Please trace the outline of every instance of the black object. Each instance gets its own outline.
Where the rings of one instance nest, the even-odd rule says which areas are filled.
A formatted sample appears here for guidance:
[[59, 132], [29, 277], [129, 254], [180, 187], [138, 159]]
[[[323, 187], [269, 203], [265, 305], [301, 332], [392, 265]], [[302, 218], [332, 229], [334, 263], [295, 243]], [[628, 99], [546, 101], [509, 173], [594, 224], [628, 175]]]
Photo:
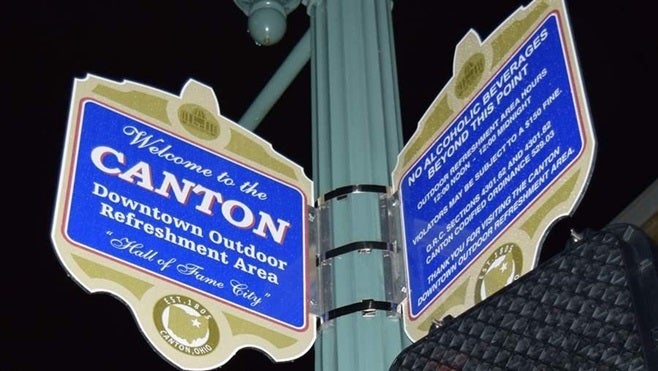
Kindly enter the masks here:
[[472, 370], [658, 370], [658, 275], [656, 270], [658, 252], [655, 243], [638, 227], [628, 224], [614, 224], [597, 231], [587, 230], [578, 238], [569, 241], [563, 250], [514, 282], [458, 316], [441, 319], [425, 337], [404, 349], [393, 362], [389, 371]]

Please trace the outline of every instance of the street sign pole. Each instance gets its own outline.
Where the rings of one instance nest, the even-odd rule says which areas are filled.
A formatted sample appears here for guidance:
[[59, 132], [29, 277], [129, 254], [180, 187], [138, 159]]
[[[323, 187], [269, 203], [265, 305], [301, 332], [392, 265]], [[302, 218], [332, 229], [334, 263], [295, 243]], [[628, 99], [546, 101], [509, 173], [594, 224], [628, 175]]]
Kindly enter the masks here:
[[[384, 256], [387, 252], [376, 248], [375, 240], [383, 243], [377, 192], [368, 193], [379, 186], [388, 190], [390, 176], [403, 142], [401, 128], [391, 15], [392, 0], [334, 0], [330, 1], [311, 1], [307, 6], [311, 24], [311, 55], [313, 134], [313, 175], [316, 195], [328, 202], [318, 208], [328, 207], [329, 246], [320, 246], [320, 272], [324, 296], [321, 308], [323, 320], [315, 346], [316, 370], [339, 371], [386, 369], [409, 341], [403, 331], [401, 319], [393, 304], [388, 310], [381, 310], [388, 302], [384, 282], [387, 278]], [[359, 250], [349, 247], [362, 246]]]
[[484, 41], [471, 30], [456, 47], [454, 76], [431, 105], [416, 131], [403, 149], [390, 0], [308, 0], [307, 8], [311, 25], [308, 40], [311, 64], [313, 182], [300, 167], [273, 150], [272, 145], [220, 114], [218, 101], [209, 87], [190, 79], [178, 97], [131, 81], [117, 82], [90, 75], [75, 82], [52, 238], [61, 262], [73, 277], [90, 292], [108, 291], [129, 305], [144, 334], [162, 356], [181, 368], [199, 370], [219, 367], [241, 348], [254, 347], [270, 355], [274, 361], [290, 361], [315, 346], [317, 371], [387, 370], [401, 350], [426, 335], [432, 323], [472, 307], [534, 267], [544, 233], [555, 220], [573, 211], [587, 183], [595, 154], [595, 143], [563, 1], [539, 1], [518, 10]]

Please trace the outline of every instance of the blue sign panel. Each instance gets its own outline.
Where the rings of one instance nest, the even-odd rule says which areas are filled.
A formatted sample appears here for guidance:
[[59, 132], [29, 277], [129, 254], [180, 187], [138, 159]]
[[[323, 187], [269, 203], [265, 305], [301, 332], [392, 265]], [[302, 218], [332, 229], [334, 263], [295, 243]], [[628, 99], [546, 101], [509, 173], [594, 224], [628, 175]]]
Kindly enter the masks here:
[[417, 317], [504, 231], [538, 199], [580, 156], [584, 147], [584, 137], [573, 91], [573, 81], [557, 16], [553, 14], [547, 18], [512, 55], [401, 178], [400, 187], [408, 276], [410, 317]]
[[294, 328], [305, 328], [307, 319], [305, 288], [306, 201], [303, 193], [298, 189], [237, 162], [93, 100], [83, 100], [81, 104], [77, 128], [77, 136], [65, 230], [68, 238], [79, 246], [126, 265], [130, 269], [140, 270], [242, 309]]

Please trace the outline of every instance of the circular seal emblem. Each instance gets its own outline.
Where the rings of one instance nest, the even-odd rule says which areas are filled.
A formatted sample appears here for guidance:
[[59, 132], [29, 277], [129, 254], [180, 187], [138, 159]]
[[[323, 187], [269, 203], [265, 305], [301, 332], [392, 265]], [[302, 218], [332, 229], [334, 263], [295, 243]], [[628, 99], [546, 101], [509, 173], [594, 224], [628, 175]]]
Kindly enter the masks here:
[[475, 303], [478, 303], [517, 279], [520, 276], [523, 263], [523, 257], [522, 252], [519, 246], [513, 243], [505, 243], [494, 250], [487, 259], [480, 270], [477, 278], [475, 290]]
[[153, 319], [156, 327], [162, 339], [174, 349], [191, 356], [201, 356], [212, 352], [217, 346], [219, 342], [219, 330], [216, 321], [206, 308], [196, 301], [183, 295], [169, 295], [160, 299], [154, 307]]
[[178, 112], [178, 119], [186, 130], [198, 138], [210, 140], [215, 139], [219, 136], [219, 123], [215, 117], [206, 109], [196, 104], [188, 103], [179, 107]]

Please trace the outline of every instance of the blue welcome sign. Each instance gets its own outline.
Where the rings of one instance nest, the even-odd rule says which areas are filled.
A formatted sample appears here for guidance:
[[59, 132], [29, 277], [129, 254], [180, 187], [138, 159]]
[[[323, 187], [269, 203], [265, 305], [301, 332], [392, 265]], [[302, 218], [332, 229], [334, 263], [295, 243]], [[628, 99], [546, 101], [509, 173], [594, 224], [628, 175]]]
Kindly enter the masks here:
[[311, 197], [310, 184], [298, 166], [290, 164], [255, 136], [213, 112], [211, 93], [194, 81], [185, 90], [191, 97], [179, 100], [153, 89], [116, 83], [91, 76], [79, 82], [74, 97], [53, 238], [61, 259], [75, 278], [92, 291], [110, 291], [128, 303], [148, 336], [166, 357], [186, 368], [189, 357], [195, 357], [194, 363], [215, 367], [228, 360], [235, 350], [245, 346], [261, 348], [277, 358], [287, 359], [308, 350], [316, 334], [308, 306], [308, 209]]
[[304, 252], [300, 251], [305, 241], [305, 197], [298, 189], [168, 133], [94, 101], [82, 101], [79, 136], [70, 203], [70, 211], [66, 231], [70, 239], [89, 248], [138, 268], [295, 327], [303, 327], [307, 318], [303, 302], [290, 301], [289, 296], [304, 298]]

